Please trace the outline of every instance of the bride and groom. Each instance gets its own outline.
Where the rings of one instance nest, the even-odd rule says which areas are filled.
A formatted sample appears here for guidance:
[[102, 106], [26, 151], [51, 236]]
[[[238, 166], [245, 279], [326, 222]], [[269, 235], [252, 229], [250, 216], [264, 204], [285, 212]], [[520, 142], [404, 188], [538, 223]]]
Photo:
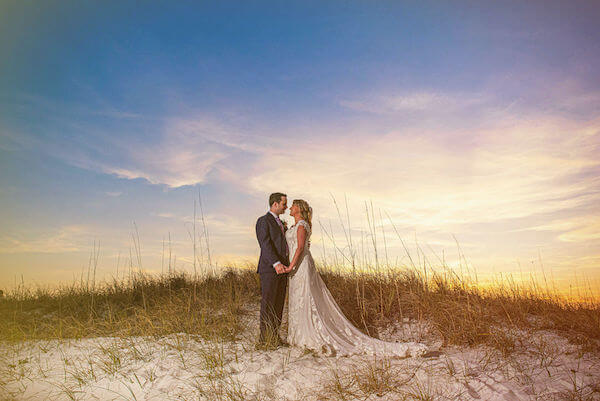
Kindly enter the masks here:
[[[256, 234], [260, 247], [260, 255], [257, 272], [260, 276], [261, 295], [259, 347], [270, 348], [289, 345], [307, 348], [330, 356], [363, 353], [374, 355], [383, 355], [404, 357], [422, 355], [427, 352], [427, 347], [423, 344], [412, 342], [399, 343], [383, 341], [366, 335], [359, 330], [345, 317], [318, 273], [310, 249], [310, 238], [312, 230], [312, 209], [305, 200], [299, 199], [294, 200], [290, 209], [290, 214], [295, 220], [295, 224], [288, 230], [279, 217], [287, 208], [287, 194], [277, 192], [269, 196], [269, 211], [258, 219], [256, 225]], [[288, 288], [288, 344], [279, 337], [279, 331], [285, 299], [286, 288]]]

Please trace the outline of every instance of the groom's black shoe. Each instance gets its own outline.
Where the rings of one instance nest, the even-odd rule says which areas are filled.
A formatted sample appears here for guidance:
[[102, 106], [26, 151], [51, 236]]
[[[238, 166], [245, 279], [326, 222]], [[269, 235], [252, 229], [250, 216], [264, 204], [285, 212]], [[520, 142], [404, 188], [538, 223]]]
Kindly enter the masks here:
[[274, 345], [269, 344], [263, 341], [257, 341], [255, 345], [255, 349], [258, 350], [271, 350], [275, 349]]
[[256, 349], [265, 350], [274, 350], [279, 346], [280, 340], [279, 336], [272, 332], [268, 332], [260, 336], [256, 345]]

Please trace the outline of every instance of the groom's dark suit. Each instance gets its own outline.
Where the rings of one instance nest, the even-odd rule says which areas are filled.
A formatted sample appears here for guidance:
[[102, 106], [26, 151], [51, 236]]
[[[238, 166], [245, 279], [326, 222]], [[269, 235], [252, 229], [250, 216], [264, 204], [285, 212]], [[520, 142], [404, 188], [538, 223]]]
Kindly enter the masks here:
[[260, 316], [260, 341], [265, 341], [268, 339], [278, 339], [278, 332], [281, 322], [287, 284], [287, 273], [279, 274], [278, 275], [273, 265], [277, 262], [281, 262], [284, 266], [289, 266], [289, 256], [287, 253], [287, 246], [285, 238], [285, 228], [282, 230], [274, 216], [269, 211], [258, 219], [256, 225], [256, 234], [261, 250], [257, 271], [260, 275], [261, 295], [262, 293]]

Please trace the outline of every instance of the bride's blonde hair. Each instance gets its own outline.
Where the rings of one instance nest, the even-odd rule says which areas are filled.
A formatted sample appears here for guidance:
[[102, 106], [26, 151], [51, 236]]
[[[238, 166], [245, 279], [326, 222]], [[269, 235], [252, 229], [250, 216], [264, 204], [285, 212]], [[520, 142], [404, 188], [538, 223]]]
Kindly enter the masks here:
[[306, 201], [301, 199], [295, 199], [292, 204], [298, 206], [302, 219], [306, 221], [312, 229], [312, 209]]

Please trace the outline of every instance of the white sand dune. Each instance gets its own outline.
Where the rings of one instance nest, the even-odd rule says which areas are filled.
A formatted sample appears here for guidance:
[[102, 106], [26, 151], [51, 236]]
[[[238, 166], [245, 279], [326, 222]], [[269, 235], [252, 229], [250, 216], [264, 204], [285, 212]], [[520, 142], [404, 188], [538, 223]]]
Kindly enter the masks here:
[[[0, 398], [5, 399], [26, 400], [173, 400], [213, 399], [258, 400], [322, 400], [326, 399], [387, 400], [551, 400], [570, 399], [567, 394], [578, 394], [581, 400], [600, 399], [600, 354], [580, 353], [580, 348], [553, 332], [511, 332], [517, 339], [517, 351], [509, 357], [502, 357], [498, 351], [485, 347], [443, 347], [438, 357], [377, 360], [366, 356], [326, 357], [294, 347], [266, 351], [253, 349], [258, 330], [258, 311], [254, 306], [248, 317], [246, 334], [236, 342], [211, 342], [194, 335], [179, 333], [158, 338], [146, 337], [113, 338], [106, 337], [59, 341], [31, 341], [9, 346], [3, 343], [0, 354]], [[435, 348], [442, 344], [422, 325], [404, 323], [392, 327], [380, 334], [381, 338], [390, 341], [420, 340]]]

